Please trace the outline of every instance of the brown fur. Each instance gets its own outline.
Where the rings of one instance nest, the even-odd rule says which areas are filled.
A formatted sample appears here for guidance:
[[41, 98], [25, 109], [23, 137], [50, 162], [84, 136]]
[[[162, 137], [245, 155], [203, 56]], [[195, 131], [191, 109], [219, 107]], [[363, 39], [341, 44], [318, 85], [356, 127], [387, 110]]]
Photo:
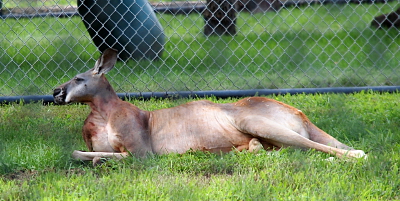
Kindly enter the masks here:
[[313, 149], [341, 157], [345, 155], [352, 157], [364, 157], [364, 152], [360, 150], [355, 150], [340, 142], [317, 127], [298, 109], [275, 100], [261, 97], [253, 97], [245, 98], [234, 103], [218, 104], [204, 100], [191, 102], [175, 107], [152, 111], [145, 111], [128, 102], [120, 100], [103, 74], [112, 69], [117, 59], [117, 52], [111, 49], [107, 49], [97, 62], [95, 68], [84, 73], [79, 74], [73, 79], [54, 89], [54, 102], [63, 104], [73, 102], [87, 103], [91, 107], [91, 112], [85, 121], [82, 134], [88, 148], [89, 152], [74, 151], [73, 157], [82, 160], [92, 160], [95, 165], [101, 157], [121, 159], [131, 154], [142, 157], [148, 154], [184, 153], [189, 150], [199, 150], [213, 152], [228, 152], [232, 150], [248, 150], [256, 152], [263, 148], [273, 150], [288, 146], [306, 149]]

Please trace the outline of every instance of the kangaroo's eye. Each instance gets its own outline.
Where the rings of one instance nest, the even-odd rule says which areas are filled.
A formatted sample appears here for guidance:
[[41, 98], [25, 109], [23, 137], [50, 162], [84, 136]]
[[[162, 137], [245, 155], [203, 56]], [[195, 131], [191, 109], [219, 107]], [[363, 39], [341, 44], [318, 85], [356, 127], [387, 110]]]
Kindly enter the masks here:
[[82, 78], [76, 77], [73, 79], [77, 82], [80, 82], [85, 80]]

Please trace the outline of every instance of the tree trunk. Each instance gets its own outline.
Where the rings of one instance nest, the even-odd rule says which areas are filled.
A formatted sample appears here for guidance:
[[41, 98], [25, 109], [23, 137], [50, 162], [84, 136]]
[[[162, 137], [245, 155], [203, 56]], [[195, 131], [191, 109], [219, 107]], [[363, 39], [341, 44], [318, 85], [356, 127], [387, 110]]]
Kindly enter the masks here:
[[236, 0], [207, 0], [207, 7], [203, 13], [203, 16], [205, 20], [204, 34], [208, 36], [211, 35], [230, 35], [232, 36], [236, 34], [236, 7], [235, 9]]
[[372, 20], [371, 24], [373, 27], [380, 28], [389, 28], [393, 27], [400, 28], [400, 6], [396, 11], [386, 14], [384, 14], [377, 16]]

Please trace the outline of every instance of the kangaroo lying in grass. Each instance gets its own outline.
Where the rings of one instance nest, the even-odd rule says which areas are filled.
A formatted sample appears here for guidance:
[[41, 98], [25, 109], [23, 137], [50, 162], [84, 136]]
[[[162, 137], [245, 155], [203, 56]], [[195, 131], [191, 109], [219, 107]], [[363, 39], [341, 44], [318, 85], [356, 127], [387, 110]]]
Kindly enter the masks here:
[[261, 97], [253, 97], [245, 98], [234, 103], [218, 104], [208, 101], [195, 101], [171, 108], [152, 111], [145, 111], [128, 102], [122, 101], [117, 95], [104, 75], [113, 68], [117, 60], [117, 52], [112, 49], [107, 49], [96, 63], [94, 68], [86, 72], [77, 75], [71, 80], [61, 85], [54, 90], [54, 103], [65, 104], [74, 102], [85, 103], [90, 106], [91, 112], [84, 123], [82, 134], [89, 152], [74, 151], [73, 158], [80, 160], [92, 160], [96, 165], [102, 157], [108, 158], [121, 159], [131, 154], [142, 158], [148, 154], [184, 153], [189, 150], [199, 150], [213, 152], [228, 152], [232, 150], [249, 150], [254, 152], [260, 149], [277, 149], [287, 146], [306, 149], [313, 149], [340, 157], [344, 156], [357, 158], [365, 155], [363, 151], [354, 149], [340, 142], [314, 125], [300, 110], [275, 100]]

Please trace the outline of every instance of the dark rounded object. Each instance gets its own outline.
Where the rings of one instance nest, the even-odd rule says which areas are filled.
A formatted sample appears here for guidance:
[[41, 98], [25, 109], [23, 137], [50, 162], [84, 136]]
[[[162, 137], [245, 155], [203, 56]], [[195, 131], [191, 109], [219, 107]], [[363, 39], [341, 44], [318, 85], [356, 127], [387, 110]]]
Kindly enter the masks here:
[[165, 40], [163, 30], [152, 8], [147, 0], [133, 0], [111, 1], [103, 0], [99, 1], [93, 0], [78, 0], [78, 11], [86, 28], [94, 43], [98, 48], [101, 53], [108, 48], [113, 48], [119, 50], [119, 59], [124, 60], [131, 58], [138, 59], [145, 58], [153, 60], [159, 58], [162, 53]]

